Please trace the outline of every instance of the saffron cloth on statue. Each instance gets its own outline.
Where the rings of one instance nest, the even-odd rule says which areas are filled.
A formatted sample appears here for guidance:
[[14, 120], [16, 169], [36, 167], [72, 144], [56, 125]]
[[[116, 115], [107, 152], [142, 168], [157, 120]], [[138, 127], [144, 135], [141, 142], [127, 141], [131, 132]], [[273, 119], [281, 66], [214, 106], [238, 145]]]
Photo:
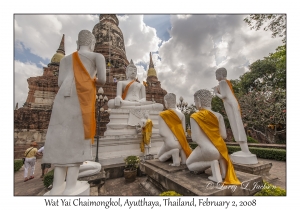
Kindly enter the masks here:
[[180, 163], [185, 164], [186, 162], [186, 158], [190, 155], [192, 151], [186, 139], [184, 125], [185, 127], [185, 117], [180, 111], [176, 110], [176, 95], [172, 93], [168, 93], [164, 98], [165, 102], [165, 106], [169, 109], [168, 110], [161, 112], [159, 118], [159, 134], [164, 137], [164, 143], [157, 155], [160, 161], [164, 162], [172, 156], [173, 162], [170, 166], [179, 166]]
[[180, 144], [182, 149], [188, 158], [192, 151], [187, 141], [185, 133], [183, 128], [182, 123], [177, 114], [173, 110], [169, 109], [160, 113], [160, 115], [167, 125], [177, 139]]
[[[79, 166], [85, 161], [92, 159], [92, 151], [91, 149], [95, 133], [95, 110], [96, 82], [100, 85], [105, 84], [106, 78], [105, 60], [103, 55], [93, 52], [96, 40], [91, 32], [87, 30], [83, 30], [78, 33], [77, 51], [70, 55], [66, 56], [61, 60], [60, 65], [58, 81], [59, 90], [54, 100], [52, 112], [46, 136], [45, 147], [45, 153], [42, 160], [43, 163], [50, 163], [55, 165], [53, 186], [50, 195], [69, 195], [75, 192], [79, 170]], [[63, 184], [66, 178], [66, 188]], [[98, 78], [95, 77], [97, 73]]]
[[191, 132], [192, 140], [198, 144], [198, 145], [193, 151], [186, 162], [188, 169], [195, 172], [203, 172], [210, 167], [212, 171], [212, 175], [207, 178], [215, 182], [222, 182], [225, 177], [224, 184], [234, 184], [239, 185], [240, 183], [236, 176], [232, 163], [228, 154], [227, 147], [223, 139], [227, 137], [225, 125], [224, 120], [222, 115], [216, 112], [211, 111], [211, 105], [212, 95], [209, 90], [202, 89], [197, 91], [194, 95], [195, 106], [199, 111], [191, 115], [190, 121], [191, 125]]
[[239, 185], [241, 184], [237, 177], [236, 176], [233, 165], [228, 154], [227, 146], [226, 145], [220, 134], [219, 127], [219, 122], [217, 118], [213, 113], [208, 110], [204, 109], [201, 109], [201, 110], [191, 115], [191, 118], [195, 120], [196, 121], [198, 125], [217, 149], [221, 155], [225, 160], [227, 167], [226, 175], [224, 180], [224, 184], [232, 184]]
[[[149, 153], [149, 149], [151, 146], [151, 142], [152, 130], [153, 124], [151, 119], [149, 119], [149, 115], [145, 113], [144, 118], [141, 119], [142, 123], [141, 128], [143, 129], [141, 130], [142, 136], [142, 141], [140, 145], [141, 151], [142, 152], [146, 154], [144, 155], [148, 155]], [[145, 150], [145, 146], [146, 148], [146, 153]]]

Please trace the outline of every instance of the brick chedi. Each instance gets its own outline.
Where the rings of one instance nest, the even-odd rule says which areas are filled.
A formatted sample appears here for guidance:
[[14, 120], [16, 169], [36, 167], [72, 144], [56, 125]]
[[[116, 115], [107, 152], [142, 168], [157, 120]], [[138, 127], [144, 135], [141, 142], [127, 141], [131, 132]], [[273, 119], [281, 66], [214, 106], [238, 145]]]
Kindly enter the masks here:
[[[28, 85], [29, 90], [27, 99], [23, 107], [15, 111], [15, 128], [38, 129], [47, 129], [50, 119], [53, 102], [59, 88], [58, 85], [58, 76], [60, 60], [65, 56], [64, 43], [64, 34], [59, 47], [53, 56], [48, 66], [43, 68], [43, 76], [31, 77], [27, 79]], [[43, 116], [38, 118], [34, 117], [37, 113], [38, 116], [40, 112]], [[29, 113], [32, 113], [32, 120]], [[40, 122], [40, 120], [45, 120], [45, 122]], [[44, 115], [46, 110], [48, 114]], [[27, 117], [24, 119], [25, 114]]]
[[150, 55], [150, 59], [149, 68], [147, 72], [147, 80], [146, 93], [146, 97], [148, 101], [154, 101], [158, 103], [164, 104], [164, 97], [167, 93], [167, 91], [161, 88], [161, 84], [157, 77], [157, 74], [153, 64], [151, 52]]
[[29, 90], [27, 99], [23, 107], [14, 109], [14, 130], [15, 148], [19, 148], [22, 144], [25, 148], [32, 141], [36, 141], [41, 144], [45, 139], [46, 132], [48, 127], [52, 111], [52, 107], [54, 99], [59, 89], [58, 84], [58, 77], [60, 60], [65, 56], [64, 43], [64, 34], [58, 49], [52, 58], [48, 66], [43, 68], [43, 76], [31, 77], [27, 79], [28, 85]]
[[[116, 89], [117, 85], [116, 80], [120, 81], [126, 79], [126, 68], [129, 63], [127, 59], [126, 54], [123, 36], [122, 32], [118, 25], [119, 25], [119, 21], [116, 15], [110, 14], [101, 14], [99, 17], [99, 22], [94, 27], [92, 32], [96, 38], [96, 42], [94, 52], [101, 53], [105, 57], [106, 63], [106, 82], [103, 87], [104, 93], [108, 98], [109, 100], [116, 97]], [[102, 135], [106, 129], [106, 125], [109, 121], [109, 117], [108, 113], [104, 112], [101, 117], [100, 128], [100, 135]], [[107, 109], [109, 107], [105, 106], [103, 107]]]
[[29, 91], [27, 99], [24, 107], [27, 107], [33, 109], [38, 109], [47, 110], [52, 109], [52, 105], [55, 97], [58, 91], [58, 75], [60, 60], [65, 56], [64, 43], [64, 35], [63, 35], [59, 48], [53, 56], [48, 66], [43, 68], [43, 75], [36, 77], [31, 77], [26, 81], [28, 81]]

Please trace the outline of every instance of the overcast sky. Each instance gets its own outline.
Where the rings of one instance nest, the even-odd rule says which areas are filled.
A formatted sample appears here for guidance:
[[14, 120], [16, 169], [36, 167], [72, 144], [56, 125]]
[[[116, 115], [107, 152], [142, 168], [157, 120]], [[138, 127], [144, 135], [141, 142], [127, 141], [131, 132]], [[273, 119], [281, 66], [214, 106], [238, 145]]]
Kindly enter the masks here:
[[[262, 59], [282, 44], [282, 38], [272, 38], [270, 31], [252, 31], [243, 20], [248, 15], [181, 15], [165, 15], [118, 15], [119, 24], [124, 36], [126, 54], [128, 60], [132, 59], [138, 68], [138, 76], [140, 80], [146, 80], [146, 73], [149, 63], [149, 52], [153, 52], [153, 59], [158, 78], [161, 82], [163, 89], [176, 94], [178, 99], [181, 95], [189, 104], [193, 103], [193, 95], [196, 90], [204, 88], [210, 89], [218, 84], [215, 78], [215, 70], [220, 67], [225, 67], [228, 72], [228, 79], [237, 79], [248, 70], [248, 65], [258, 59]], [[58, 47], [63, 33], [65, 36], [65, 47], [66, 55], [76, 51], [76, 43], [78, 32], [83, 29], [92, 30], [99, 20], [98, 15], [14, 15], [15, 35], [15, 102], [22, 106], [26, 100], [28, 93], [27, 78], [42, 75], [42, 67], [47, 65]]]

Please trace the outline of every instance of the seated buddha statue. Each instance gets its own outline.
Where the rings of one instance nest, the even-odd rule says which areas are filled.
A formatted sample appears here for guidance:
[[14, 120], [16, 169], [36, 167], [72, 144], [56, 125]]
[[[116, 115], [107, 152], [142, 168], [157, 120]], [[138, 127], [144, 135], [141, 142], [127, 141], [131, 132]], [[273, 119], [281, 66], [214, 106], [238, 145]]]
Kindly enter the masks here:
[[131, 60], [130, 64], [127, 66], [126, 70], [126, 74], [127, 80], [117, 82], [117, 93], [115, 99], [111, 99], [108, 103], [108, 107], [114, 109], [138, 109], [155, 110], [159, 111], [163, 110], [163, 105], [161, 104], [156, 103], [152, 101], [146, 101], [146, 89], [144, 85], [136, 81], [137, 73], [137, 69], [132, 60]]

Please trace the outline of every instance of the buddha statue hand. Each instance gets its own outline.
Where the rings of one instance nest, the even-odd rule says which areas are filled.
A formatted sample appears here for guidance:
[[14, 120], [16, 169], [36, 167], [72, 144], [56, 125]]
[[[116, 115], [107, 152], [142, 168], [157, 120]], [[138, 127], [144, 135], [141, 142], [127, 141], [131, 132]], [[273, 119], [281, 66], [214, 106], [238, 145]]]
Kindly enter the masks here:
[[115, 105], [116, 107], [121, 106], [121, 104], [122, 98], [120, 96], [116, 96], [118, 97], [115, 97]]
[[215, 86], [214, 88], [213, 86], [214, 93], [220, 93], [219, 90], [219, 86]]

